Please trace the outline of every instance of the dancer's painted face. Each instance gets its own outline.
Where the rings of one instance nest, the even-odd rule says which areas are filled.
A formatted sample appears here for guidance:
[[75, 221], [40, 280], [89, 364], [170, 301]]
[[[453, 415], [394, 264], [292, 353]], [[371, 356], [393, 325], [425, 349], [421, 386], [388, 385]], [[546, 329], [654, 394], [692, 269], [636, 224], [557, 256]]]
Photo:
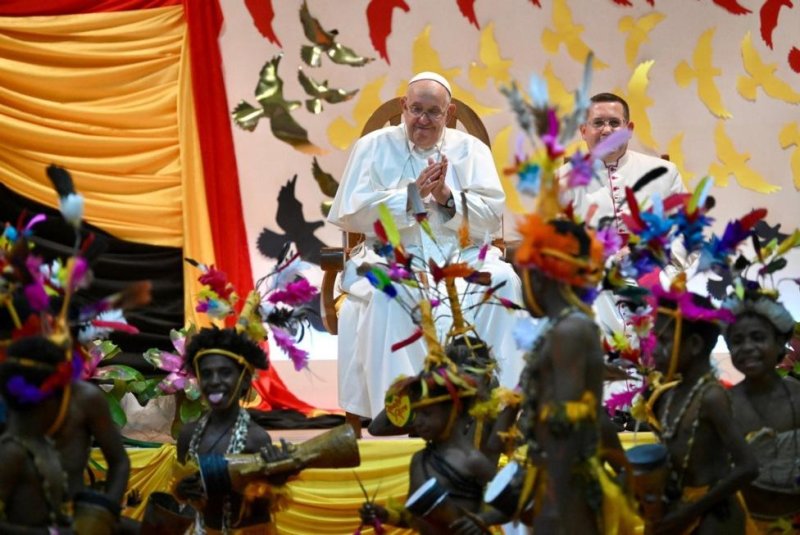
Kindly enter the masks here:
[[225, 356], [212, 353], [202, 356], [198, 364], [199, 377], [198, 378], [202, 394], [212, 409], [228, 407], [232, 403], [236, 402], [241, 397], [243, 385], [248, 383], [244, 380], [240, 381], [240, 377], [243, 371], [242, 367], [237, 364], [229, 358]]

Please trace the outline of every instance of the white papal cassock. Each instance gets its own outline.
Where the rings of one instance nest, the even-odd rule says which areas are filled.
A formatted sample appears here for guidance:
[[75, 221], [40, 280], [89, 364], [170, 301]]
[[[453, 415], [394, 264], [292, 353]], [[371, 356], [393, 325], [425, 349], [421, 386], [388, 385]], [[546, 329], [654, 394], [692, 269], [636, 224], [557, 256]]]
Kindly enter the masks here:
[[[378, 205], [385, 204], [393, 215], [407, 251], [421, 258], [431, 258], [442, 264], [446, 260], [455, 260], [459, 250], [457, 232], [464, 217], [460, 192], [466, 193], [471, 238], [476, 245], [461, 253], [461, 260], [473, 263], [486, 236], [500, 234], [505, 197], [488, 147], [475, 137], [455, 129], [445, 129], [438, 144], [427, 151], [418, 150], [406, 137], [405, 126], [401, 125], [387, 127], [364, 136], [354, 146], [328, 218], [330, 222], [349, 232], [366, 234], [366, 243], [353, 251], [341, 279], [341, 289], [348, 294], [339, 314], [338, 353], [339, 403], [347, 412], [373, 417], [383, 409], [385, 391], [400, 374], [413, 375], [421, 370], [427, 349], [421, 340], [392, 353], [391, 345], [411, 335], [414, 325], [406, 312], [386, 295], [375, 291], [368, 281], [356, 274], [356, 267], [364, 262], [380, 262], [380, 258], [372, 249], [375, 239], [373, 224], [378, 218]], [[506, 386], [516, 386], [523, 363], [521, 353], [516, 348], [511, 335], [517, 317], [500, 306], [480, 306], [465, 313], [465, 319], [475, 325], [478, 333], [491, 347], [500, 367], [500, 382]], [[456, 215], [448, 220], [445, 211], [431, 198], [425, 202], [438, 245], [429, 240], [407, 208], [407, 185], [414, 182], [431, 158], [438, 161], [442, 153], [449, 161], [446, 181], [456, 199]], [[480, 270], [491, 272], [493, 284], [508, 281], [497, 294], [521, 304], [521, 284], [511, 265], [501, 260], [499, 250], [492, 248]], [[442, 334], [450, 327], [450, 317], [441, 317], [445, 310], [440, 310], [437, 326]]]

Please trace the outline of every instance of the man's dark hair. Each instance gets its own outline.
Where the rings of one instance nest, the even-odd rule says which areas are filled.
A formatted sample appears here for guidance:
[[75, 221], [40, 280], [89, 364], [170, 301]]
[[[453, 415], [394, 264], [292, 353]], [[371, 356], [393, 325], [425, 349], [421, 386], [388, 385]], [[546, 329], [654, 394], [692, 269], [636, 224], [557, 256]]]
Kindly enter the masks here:
[[251, 339], [243, 333], [238, 333], [233, 329], [223, 329], [213, 326], [209, 328], [202, 328], [196, 335], [192, 337], [186, 351], [188, 365], [194, 367], [197, 353], [205, 349], [223, 349], [241, 356], [256, 369], [268, 369], [268, 363], [264, 351]]
[[621, 104], [623, 108], [623, 115], [626, 122], [630, 121], [630, 115], [628, 103], [621, 97], [617, 95], [612, 93], [605, 92], [603, 93], [599, 93], [591, 97], [590, 100], [591, 103], [607, 103], [616, 102]]
[[[22, 377], [28, 384], [38, 387], [56, 371], [58, 365], [66, 360], [67, 350], [43, 336], [29, 336], [15, 341], [9, 345], [6, 352], [7, 358], [0, 363], [0, 393], [10, 408], [19, 410], [31, 407], [30, 403], [24, 404], [19, 402], [16, 397], [8, 391], [8, 382], [14, 377]], [[24, 365], [15, 361], [15, 359], [25, 359], [36, 362], [36, 365]]]
[[[700, 336], [703, 341], [703, 354], [709, 357], [716, 344], [721, 333], [721, 329], [719, 324], [715, 322], [700, 320], [691, 320], [683, 318], [682, 337], [684, 340], [693, 334]], [[690, 293], [692, 302], [695, 306], [711, 310], [715, 308], [711, 302], [710, 298], [693, 293]], [[677, 303], [670, 300], [661, 300], [658, 306], [673, 310], [677, 309]]]

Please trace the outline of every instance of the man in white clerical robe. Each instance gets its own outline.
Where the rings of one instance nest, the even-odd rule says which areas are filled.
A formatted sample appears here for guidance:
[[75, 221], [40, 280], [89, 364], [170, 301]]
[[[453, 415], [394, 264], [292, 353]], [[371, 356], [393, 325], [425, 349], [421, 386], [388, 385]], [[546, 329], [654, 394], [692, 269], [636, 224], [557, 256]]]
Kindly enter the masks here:
[[[372, 226], [378, 218], [378, 205], [385, 204], [393, 216], [408, 252], [422, 259], [429, 258], [440, 264], [454, 260], [459, 252], [457, 232], [465, 215], [460, 196], [465, 193], [472, 247], [460, 252], [460, 261], [476, 262], [479, 248], [488, 236], [500, 235], [505, 198], [489, 148], [477, 138], [458, 130], [446, 128], [447, 116], [455, 111], [447, 81], [436, 73], [422, 73], [412, 78], [403, 101], [402, 123], [370, 133], [359, 140], [352, 152], [327, 220], [346, 231], [366, 234], [366, 241], [352, 252], [341, 278], [341, 288], [347, 295], [339, 314], [338, 355], [339, 405], [349, 413], [373, 418], [383, 409], [385, 391], [399, 375], [414, 375], [421, 371], [426, 352], [422, 339], [392, 353], [391, 346], [412, 334], [416, 327], [401, 306], [373, 288], [367, 280], [355, 272], [361, 263], [383, 261], [372, 249], [376, 237]], [[516, 387], [523, 362], [511, 335], [517, 317], [500, 306], [488, 305], [465, 311], [465, 317], [492, 349], [500, 367], [499, 379], [504, 386]], [[497, 295], [521, 303], [521, 283], [510, 264], [503, 261], [499, 250], [492, 247], [480, 269], [491, 273], [493, 285], [506, 280]], [[415, 183], [422, 198], [437, 242], [433, 242], [417, 224], [408, 199], [408, 186]], [[441, 335], [449, 329], [448, 317], [437, 323]]]

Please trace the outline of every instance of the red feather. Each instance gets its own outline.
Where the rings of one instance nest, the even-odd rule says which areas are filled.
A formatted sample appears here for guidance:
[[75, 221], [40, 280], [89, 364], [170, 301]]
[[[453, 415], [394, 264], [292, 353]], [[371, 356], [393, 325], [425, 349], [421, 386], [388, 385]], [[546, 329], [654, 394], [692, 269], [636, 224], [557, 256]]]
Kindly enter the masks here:
[[417, 329], [408, 337], [402, 340], [395, 343], [391, 345], [391, 351], [394, 352], [413, 343], [422, 338], [423, 333], [421, 329]]
[[275, 15], [272, 5], [272, 0], [245, 0], [245, 4], [250, 14], [254, 24], [260, 33], [272, 43], [277, 45], [282, 48], [282, 44], [276, 35], [272, 27], [272, 23], [274, 19]]
[[626, 187], [626, 200], [628, 204], [631, 216], [638, 226], [642, 226], [643, 224], [641, 218], [639, 206], [634, 193], [630, 187]]
[[760, 10], [760, 30], [762, 38], [769, 48], [773, 49], [773, 43], [772, 38], [773, 32], [778, 23], [778, 19], [781, 7], [793, 8], [792, 0], [766, 0]]
[[384, 244], [388, 243], [388, 237], [384, 228], [380, 220], [376, 220], [373, 225], [374, 230], [377, 236], [381, 241]]
[[739, 15], [748, 14], [752, 12], [751, 10], [745, 7], [740, 4], [735, 0], [713, 0], [714, 4], [718, 5], [727, 11], [735, 15]]
[[788, 62], [793, 71], [800, 74], [800, 50], [796, 47], [792, 47], [788, 55]]
[[618, 5], [629, 7], [631, 7], [633, 4], [628, 0], [613, 0], [614, 3]]
[[642, 231], [643, 227], [640, 222], [636, 220], [628, 214], [623, 213], [620, 217], [623, 223], [627, 228], [633, 232]]
[[481, 29], [475, 13], [474, 6], [475, 0], [455, 0], [463, 16], [469, 20], [476, 28]]
[[541, 8], [540, 0], [530, 0], [532, 4], [540, 8]]
[[692, 196], [690, 193], [677, 193], [669, 196], [663, 201], [663, 207], [665, 212], [669, 212], [675, 208], [685, 205]]
[[747, 231], [751, 229], [757, 222], [765, 218], [767, 214], [767, 209], [762, 208], [758, 209], [754, 209], [748, 214], [741, 218], [739, 222], [742, 230]]
[[405, 0], [371, 0], [366, 10], [367, 21], [369, 28], [370, 37], [373, 47], [386, 62], [390, 65], [387, 49], [387, 39], [392, 31], [392, 18], [394, 9], [399, 8], [408, 13], [410, 9]]

